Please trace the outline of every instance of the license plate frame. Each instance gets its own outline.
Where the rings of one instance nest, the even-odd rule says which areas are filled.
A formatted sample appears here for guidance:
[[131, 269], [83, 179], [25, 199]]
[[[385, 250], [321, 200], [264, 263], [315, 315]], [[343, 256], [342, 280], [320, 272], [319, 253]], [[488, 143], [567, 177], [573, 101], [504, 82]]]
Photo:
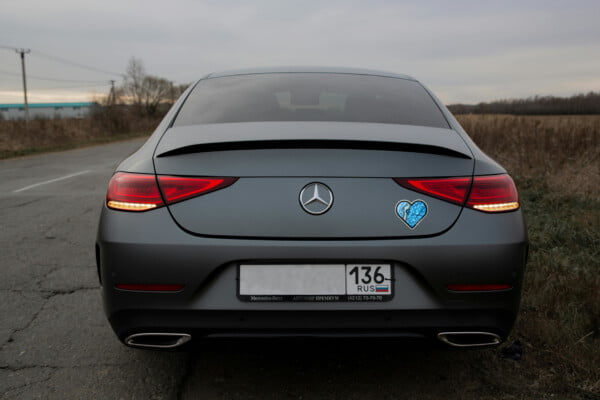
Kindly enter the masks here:
[[[239, 300], [246, 302], [382, 302], [391, 301], [395, 295], [394, 270], [392, 263], [377, 263], [373, 262], [355, 263], [315, 264], [289, 264], [241, 263], [237, 265], [237, 284], [236, 293]], [[322, 272], [326, 274], [336, 282], [314, 282], [315, 276]], [[302, 287], [306, 282], [301, 281], [309, 278], [308, 284], [317, 284], [317, 289], [311, 293]], [[263, 282], [278, 278], [285, 279], [297, 278], [293, 283], [287, 282], [281, 285], [282, 281], [272, 282]], [[355, 284], [356, 280], [363, 286], [363, 290], [367, 290], [366, 286], [376, 286], [375, 290], [369, 287], [367, 292], [360, 293]], [[364, 274], [367, 270], [371, 272], [372, 283], [364, 284], [363, 280], [368, 280]], [[383, 282], [379, 284], [373, 281], [376, 277], [380, 283], [383, 275]], [[343, 276], [343, 291], [341, 287], [340, 276]], [[349, 273], [355, 266], [360, 270]], [[275, 276], [268, 277], [268, 273], [274, 273]], [[377, 285], [381, 290], [377, 292]], [[283, 288], [284, 284], [290, 287]]]

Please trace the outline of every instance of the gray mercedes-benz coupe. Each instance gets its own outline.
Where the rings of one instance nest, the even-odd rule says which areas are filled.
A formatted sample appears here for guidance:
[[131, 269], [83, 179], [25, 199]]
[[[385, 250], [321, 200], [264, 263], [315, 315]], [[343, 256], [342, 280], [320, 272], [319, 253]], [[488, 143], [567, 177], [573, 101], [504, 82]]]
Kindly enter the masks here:
[[528, 243], [516, 187], [504, 169], [478, 149], [444, 105], [423, 84], [408, 76], [369, 70], [330, 68], [281, 68], [245, 70], [211, 74], [193, 84], [179, 99], [144, 145], [119, 165], [109, 184], [95, 247], [106, 315], [119, 339], [129, 346], [149, 348], [173, 348], [197, 338], [232, 336], [307, 336], [410, 337], [433, 338], [457, 347], [487, 346], [501, 343], [508, 336], [518, 311]]

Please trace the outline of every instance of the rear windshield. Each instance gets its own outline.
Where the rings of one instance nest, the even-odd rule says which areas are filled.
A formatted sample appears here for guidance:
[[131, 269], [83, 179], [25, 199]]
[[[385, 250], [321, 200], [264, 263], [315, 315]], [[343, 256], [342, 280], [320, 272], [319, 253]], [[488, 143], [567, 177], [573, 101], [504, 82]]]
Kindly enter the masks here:
[[326, 73], [272, 73], [221, 77], [202, 80], [193, 90], [183, 105], [175, 121], [174, 126], [221, 123], [273, 121], [326, 121], [359, 122], [414, 125], [445, 128], [449, 127], [443, 115], [431, 97], [418, 82], [397, 78], [362, 75]]

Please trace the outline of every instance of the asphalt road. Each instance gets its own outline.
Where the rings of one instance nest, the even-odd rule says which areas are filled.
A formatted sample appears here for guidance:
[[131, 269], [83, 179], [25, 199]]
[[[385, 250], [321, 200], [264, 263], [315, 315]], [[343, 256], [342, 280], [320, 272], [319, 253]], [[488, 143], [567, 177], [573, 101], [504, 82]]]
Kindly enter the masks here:
[[519, 375], [519, 364], [498, 359], [497, 350], [458, 352], [375, 340], [365, 341], [310, 341], [306, 340], [268, 341], [216, 341], [203, 343], [192, 352], [168, 353], [129, 349], [118, 342], [104, 317], [94, 259], [95, 232], [107, 182], [118, 162], [137, 148], [142, 142], [135, 140], [75, 150], [0, 161], [0, 395], [4, 399], [49, 398], [54, 399], [379, 399], [496, 398], [508, 390], [498, 377], [506, 373], [513, 378]]

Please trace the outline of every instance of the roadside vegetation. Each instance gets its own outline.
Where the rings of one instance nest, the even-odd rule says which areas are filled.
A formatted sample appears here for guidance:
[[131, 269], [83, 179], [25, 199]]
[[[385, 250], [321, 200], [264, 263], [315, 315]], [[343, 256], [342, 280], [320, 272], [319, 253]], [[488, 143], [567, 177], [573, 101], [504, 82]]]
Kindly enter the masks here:
[[3, 120], [0, 114], [0, 159], [48, 151], [56, 151], [89, 145], [145, 136], [152, 132], [168, 109], [187, 87], [189, 84], [176, 84], [169, 80], [146, 73], [142, 61], [132, 56], [127, 67], [122, 84], [114, 88], [104, 97], [95, 101], [97, 105], [87, 118], [35, 118], [27, 122], [23, 120]]
[[[527, 398], [552, 393], [567, 399], [600, 398], [600, 272], [600, 116], [558, 116], [471, 115], [456, 115], [463, 127], [484, 151], [502, 164], [514, 178], [518, 187], [530, 237], [530, 248], [520, 315], [504, 352], [511, 343], [518, 340], [523, 351], [522, 360], [511, 361], [483, 354], [489, 364], [486, 382], [506, 395], [520, 393]], [[495, 350], [495, 355], [502, 356], [502, 349]]]
[[156, 126], [161, 118], [138, 117], [126, 110], [121, 110], [119, 116], [108, 116], [102, 110], [88, 118], [78, 119], [74, 118], [54, 119], [34, 119], [26, 123], [22, 120], [8, 121], [0, 121], [0, 159], [21, 156], [43, 152], [65, 150], [74, 148], [144, 136], [149, 134]]

